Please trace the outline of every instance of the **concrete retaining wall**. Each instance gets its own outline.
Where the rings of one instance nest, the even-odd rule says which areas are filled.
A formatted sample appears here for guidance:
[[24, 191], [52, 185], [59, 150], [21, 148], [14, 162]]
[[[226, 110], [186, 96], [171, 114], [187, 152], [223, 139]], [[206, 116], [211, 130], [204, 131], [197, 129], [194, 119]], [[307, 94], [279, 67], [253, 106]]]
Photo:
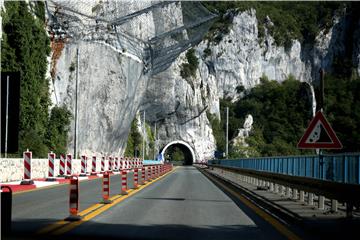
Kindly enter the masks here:
[[[22, 180], [24, 175], [24, 160], [21, 158], [12, 159], [14, 158], [0, 158], [0, 182], [4, 182], [17, 181]], [[48, 159], [32, 159], [31, 164], [31, 170], [32, 178], [44, 178], [48, 177]], [[81, 159], [72, 159], [72, 174], [79, 174], [81, 170]], [[55, 176], [59, 175], [59, 164], [60, 160], [55, 158], [54, 172]], [[96, 166], [97, 172], [100, 172], [101, 166], [101, 160], [99, 157], [96, 162]], [[87, 162], [87, 172], [91, 172], [91, 157]], [[108, 169], [108, 160], [105, 160], [105, 170]]]

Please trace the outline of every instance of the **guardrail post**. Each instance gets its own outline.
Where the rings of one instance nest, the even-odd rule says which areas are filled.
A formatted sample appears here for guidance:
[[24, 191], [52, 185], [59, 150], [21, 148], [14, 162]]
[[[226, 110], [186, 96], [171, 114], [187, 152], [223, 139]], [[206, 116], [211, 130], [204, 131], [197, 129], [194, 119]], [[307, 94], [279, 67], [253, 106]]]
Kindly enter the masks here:
[[291, 188], [290, 187], [286, 187], [286, 197], [289, 198], [291, 197]]
[[312, 193], [308, 193], [308, 205], [313, 206], [314, 204], [314, 194]]
[[318, 204], [318, 208], [321, 210], [324, 210], [325, 197], [323, 196], [319, 196]]
[[271, 182], [270, 185], [270, 191], [273, 192], [274, 190], [274, 183]]
[[285, 186], [281, 185], [280, 190], [280, 195], [284, 196], [285, 194]]
[[305, 200], [305, 194], [303, 190], [300, 190], [299, 199], [300, 202], [304, 202]]
[[293, 195], [292, 193], [292, 199], [296, 200], [298, 197], [298, 190], [297, 189], [293, 189], [292, 191]]
[[335, 212], [334, 213], [338, 211], [338, 201], [334, 199], [332, 199], [331, 202], [331, 212]]
[[273, 192], [278, 193], [279, 193], [279, 185], [277, 184], [275, 184], [275, 191]]
[[351, 203], [346, 203], [346, 217], [348, 218], [352, 218], [353, 216], [353, 204]]

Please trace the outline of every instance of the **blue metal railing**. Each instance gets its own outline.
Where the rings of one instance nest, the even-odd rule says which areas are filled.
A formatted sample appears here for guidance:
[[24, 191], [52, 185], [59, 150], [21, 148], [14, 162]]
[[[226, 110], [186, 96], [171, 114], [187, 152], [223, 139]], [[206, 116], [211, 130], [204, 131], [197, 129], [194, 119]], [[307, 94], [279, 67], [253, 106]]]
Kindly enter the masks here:
[[229, 160], [230, 159], [222, 160], [210, 160], [209, 164], [218, 164], [224, 166], [228, 166], [269, 172], [289, 175], [307, 177], [345, 183], [360, 184], [360, 153], [348, 153], [344, 154], [329, 155], [293, 156], [273, 157], [249, 158]]

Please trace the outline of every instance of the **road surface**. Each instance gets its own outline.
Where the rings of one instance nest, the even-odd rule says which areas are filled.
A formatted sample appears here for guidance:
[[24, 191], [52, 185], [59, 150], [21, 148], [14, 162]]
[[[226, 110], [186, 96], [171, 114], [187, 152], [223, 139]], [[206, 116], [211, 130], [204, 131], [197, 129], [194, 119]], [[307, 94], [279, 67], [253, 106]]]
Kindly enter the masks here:
[[[57, 236], [60, 239], [187, 239], [257, 239], [286, 239], [267, 222], [254, 213], [244, 205], [238, 202], [236, 203], [193, 166], [179, 167], [173, 172], [148, 186], [98, 215]], [[14, 196], [14, 213], [13, 217], [15, 233], [22, 233], [21, 236], [32, 236], [33, 233], [47, 225], [68, 216], [68, 185], [54, 188], [25, 193]], [[80, 183], [81, 211], [101, 201], [101, 182], [99, 179]], [[116, 174], [112, 179], [112, 195], [115, 195], [120, 187], [120, 177]]]

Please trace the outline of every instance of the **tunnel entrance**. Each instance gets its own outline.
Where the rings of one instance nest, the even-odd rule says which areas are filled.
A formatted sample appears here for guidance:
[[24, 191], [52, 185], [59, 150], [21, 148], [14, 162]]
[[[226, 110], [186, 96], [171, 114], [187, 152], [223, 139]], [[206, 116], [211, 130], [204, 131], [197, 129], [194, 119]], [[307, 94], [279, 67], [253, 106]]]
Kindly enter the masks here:
[[195, 160], [195, 155], [193, 149], [186, 143], [182, 141], [175, 141], [166, 145], [161, 152], [162, 152], [163, 155], [165, 160], [173, 162], [174, 164], [185, 165], [192, 165]]

